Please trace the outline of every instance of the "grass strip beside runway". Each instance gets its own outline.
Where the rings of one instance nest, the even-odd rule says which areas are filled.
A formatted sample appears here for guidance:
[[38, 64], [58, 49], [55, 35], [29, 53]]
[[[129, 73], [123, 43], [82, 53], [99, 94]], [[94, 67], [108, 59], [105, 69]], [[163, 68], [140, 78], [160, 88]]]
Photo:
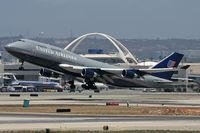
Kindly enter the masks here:
[[112, 115], [110, 114], [117, 115], [200, 115], [200, 107], [164, 107], [166, 106], [160, 107], [155, 107], [149, 106], [151, 107], [145, 106], [132, 106], [128, 107], [124, 106], [107, 106], [97, 105], [99, 106], [91, 105], [92, 106], [86, 105], [32, 105], [29, 107], [25, 108], [19, 105], [4, 105], [0, 106], [0, 112], [18, 112], [23, 113], [21, 112], [34, 113], [56, 113], [56, 110], [62, 108], [60, 109], [64, 109], [66, 108], [71, 109], [71, 112], [62, 112], [62, 114], [73, 114], [100, 115]]

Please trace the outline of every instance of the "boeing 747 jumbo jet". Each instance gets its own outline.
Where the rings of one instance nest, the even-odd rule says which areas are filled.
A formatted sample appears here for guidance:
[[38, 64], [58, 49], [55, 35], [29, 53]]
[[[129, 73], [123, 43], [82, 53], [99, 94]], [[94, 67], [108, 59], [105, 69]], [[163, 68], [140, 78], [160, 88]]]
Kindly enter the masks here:
[[22, 39], [18, 41], [7, 45], [6, 44], [5, 48], [9, 53], [18, 58], [22, 61], [22, 66], [24, 61], [37, 65], [47, 68], [48, 69], [42, 69], [40, 73], [44, 76], [52, 76], [55, 74], [59, 73], [64, 75], [65, 79], [69, 81], [71, 88], [75, 88], [74, 81], [77, 77], [84, 79], [84, 83], [81, 85], [85, 89], [91, 89], [96, 90], [95, 82], [99, 82], [104, 83], [111, 86], [124, 87], [144, 87], [153, 88], [158, 86], [160, 87], [164, 84], [173, 82], [171, 78], [175, 71], [183, 56], [183, 54], [173, 53], [167, 57], [162, 60], [154, 66], [147, 69], [122, 68], [93, 60], [82, 57], [76, 54], [60, 48], [51, 45], [38, 42], [26, 39]]

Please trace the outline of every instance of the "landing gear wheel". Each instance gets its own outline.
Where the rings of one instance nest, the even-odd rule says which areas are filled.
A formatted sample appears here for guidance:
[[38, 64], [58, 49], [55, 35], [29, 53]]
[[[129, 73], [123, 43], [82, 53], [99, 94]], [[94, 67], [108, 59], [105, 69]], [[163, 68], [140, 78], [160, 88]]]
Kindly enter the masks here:
[[24, 65], [24, 61], [19, 61], [23, 64], [20, 65], [19, 70], [24, 70], [23, 63]]
[[83, 89], [88, 90], [89, 89], [87, 85], [86, 84], [82, 84], [81, 86]]
[[73, 80], [68, 82], [70, 85], [70, 92], [75, 92], [76, 85], [75, 87], [74, 82]]
[[24, 68], [25, 67], [21, 66], [20, 65], [19, 70], [24, 70]]
[[94, 93], [100, 93], [100, 91], [101, 90], [98, 89], [94, 90]]
[[72, 89], [75, 89], [75, 85], [70, 85], [71, 90]]
[[94, 85], [93, 84], [92, 88], [94, 91], [94, 93], [99, 93], [101, 91]]

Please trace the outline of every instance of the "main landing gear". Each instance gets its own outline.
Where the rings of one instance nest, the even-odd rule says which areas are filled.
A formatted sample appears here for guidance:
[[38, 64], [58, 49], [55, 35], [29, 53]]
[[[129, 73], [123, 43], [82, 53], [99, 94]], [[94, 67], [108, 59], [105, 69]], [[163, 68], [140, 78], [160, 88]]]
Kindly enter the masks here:
[[[99, 93], [100, 91], [96, 86], [94, 82], [95, 81], [88, 80], [90, 79], [85, 79], [85, 83], [81, 85], [82, 88], [86, 90], [94, 90], [95, 93]], [[74, 83], [74, 80], [70, 80], [71, 81], [68, 81], [69, 86], [70, 84], [70, 92], [75, 92], [76, 87]]]
[[94, 82], [95, 81], [87, 80], [86, 78], [85, 83], [86, 84], [82, 84], [82, 88], [86, 90], [91, 90], [89, 89], [94, 90], [95, 93], [99, 93], [100, 92], [98, 88], [96, 86]]
[[72, 81], [68, 81], [68, 84], [70, 84], [70, 92], [75, 92], [75, 89], [76, 87], [74, 83], [74, 80], [70, 80]]
[[23, 63], [24, 65], [24, 61], [21, 60], [21, 62], [20, 60], [21, 64], [19, 68], [19, 70], [24, 70]]

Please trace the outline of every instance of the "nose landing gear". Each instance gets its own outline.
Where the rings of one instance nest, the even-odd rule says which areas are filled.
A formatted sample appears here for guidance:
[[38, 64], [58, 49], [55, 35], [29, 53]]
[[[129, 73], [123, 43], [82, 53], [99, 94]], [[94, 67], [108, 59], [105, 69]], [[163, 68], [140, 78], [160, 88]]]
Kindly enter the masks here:
[[68, 82], [70, 85], [70, 89], [75, 89], [76, 87], [74, 83], [74, 80], [69, 81]]
[[19, 68], [19, 70], [24, 70], [23, 63], [24, 65], [24, 61], [21, 60], [21, 62], [20, 60], [21, 64]]

